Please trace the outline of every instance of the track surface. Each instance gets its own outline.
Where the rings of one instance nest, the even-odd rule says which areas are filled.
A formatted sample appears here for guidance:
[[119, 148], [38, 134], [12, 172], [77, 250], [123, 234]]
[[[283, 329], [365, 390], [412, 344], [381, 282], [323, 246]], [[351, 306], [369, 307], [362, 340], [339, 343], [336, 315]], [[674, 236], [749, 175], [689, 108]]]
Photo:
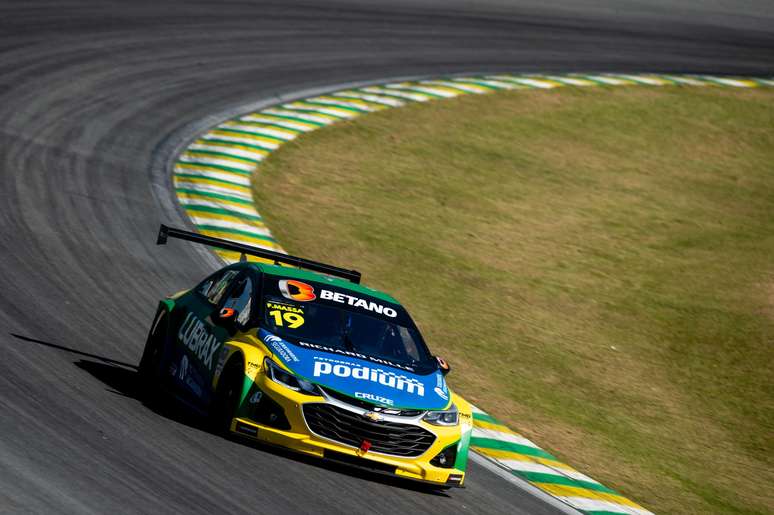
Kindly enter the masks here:
[[467, 490], [436, 495], [280, 453], [235, 444], [196, 428], [196, 423], [169, 411], [155, 412], [134, 399], [134, 371], [157, 300], [167, 293], [188, 287], [210, 270], [209, 262], [183, 242], [161, 249], [154, 246], [155, 230], [166, 215], [150, 190], [150, 167], [167, 137], [205, 116], [265, 97], [313, 86], [416, 74], [509, 70], [683, 71], [687, 72], [774, 73], [774, 17], [766, 2], [710, 2], [713, 10], [655, 2], [598, 1], [553, 3], [554, 11], [539, 10], [538, 2], [369, 2], [338, 3], [141, 1], [53, 1], [0, 3], [0, 429], [0, 512], [135, 513], [139, 512], [386, 513], [406, 512], [551, 513], [551, 509], [478, 466], [471, 466]]

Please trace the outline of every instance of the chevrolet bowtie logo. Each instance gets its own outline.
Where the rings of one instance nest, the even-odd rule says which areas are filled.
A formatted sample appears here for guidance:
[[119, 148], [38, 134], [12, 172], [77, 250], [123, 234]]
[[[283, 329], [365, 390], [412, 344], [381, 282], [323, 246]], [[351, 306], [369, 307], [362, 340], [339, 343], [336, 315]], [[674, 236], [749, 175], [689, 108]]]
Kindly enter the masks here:
[[380, 421], [384, 419], [383, 418], [380, 414], [374, 412], [368, 411], [363, 414], [364, 417], [374, 422]]

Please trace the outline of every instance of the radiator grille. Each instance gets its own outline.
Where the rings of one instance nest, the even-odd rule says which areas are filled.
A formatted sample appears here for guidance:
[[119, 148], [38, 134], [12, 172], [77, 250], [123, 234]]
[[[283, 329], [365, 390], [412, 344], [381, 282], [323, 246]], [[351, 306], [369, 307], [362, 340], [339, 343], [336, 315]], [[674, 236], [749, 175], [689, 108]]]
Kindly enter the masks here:
[[303, 405], [303, 412], [309, 428], [317, 435], [354, 447], [360, 447], [365, 440], [371, 443], [370, 452], [375, 452], [404, 457], [413, 457], [421, 455], [432, 445], [435, 439], [435, 435], [419, 426], [385, 421], [372, 421], [359, 414], [338, 407], [330, 404], [316, 403], [308, 403]]

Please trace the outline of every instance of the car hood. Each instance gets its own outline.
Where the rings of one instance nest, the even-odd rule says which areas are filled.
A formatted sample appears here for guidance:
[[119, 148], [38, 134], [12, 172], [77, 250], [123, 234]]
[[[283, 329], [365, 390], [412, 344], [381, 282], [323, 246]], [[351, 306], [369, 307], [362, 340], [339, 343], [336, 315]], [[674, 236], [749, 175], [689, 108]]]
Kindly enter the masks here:
[[259, 329], [259, 337], [269, 348], [277, 359], [297, 375], [307, 380], [349, 396], [376, 404], [400, 409], [437, 410], [446, 408], [450, 403], [450, 394], [444, 378], [440, 371], [425, 375], [416, 374], [403, 369], [351, 356], [352, 353], [337, 353], [320, 350], [311, 344], [293, 344], [263, 329]]

